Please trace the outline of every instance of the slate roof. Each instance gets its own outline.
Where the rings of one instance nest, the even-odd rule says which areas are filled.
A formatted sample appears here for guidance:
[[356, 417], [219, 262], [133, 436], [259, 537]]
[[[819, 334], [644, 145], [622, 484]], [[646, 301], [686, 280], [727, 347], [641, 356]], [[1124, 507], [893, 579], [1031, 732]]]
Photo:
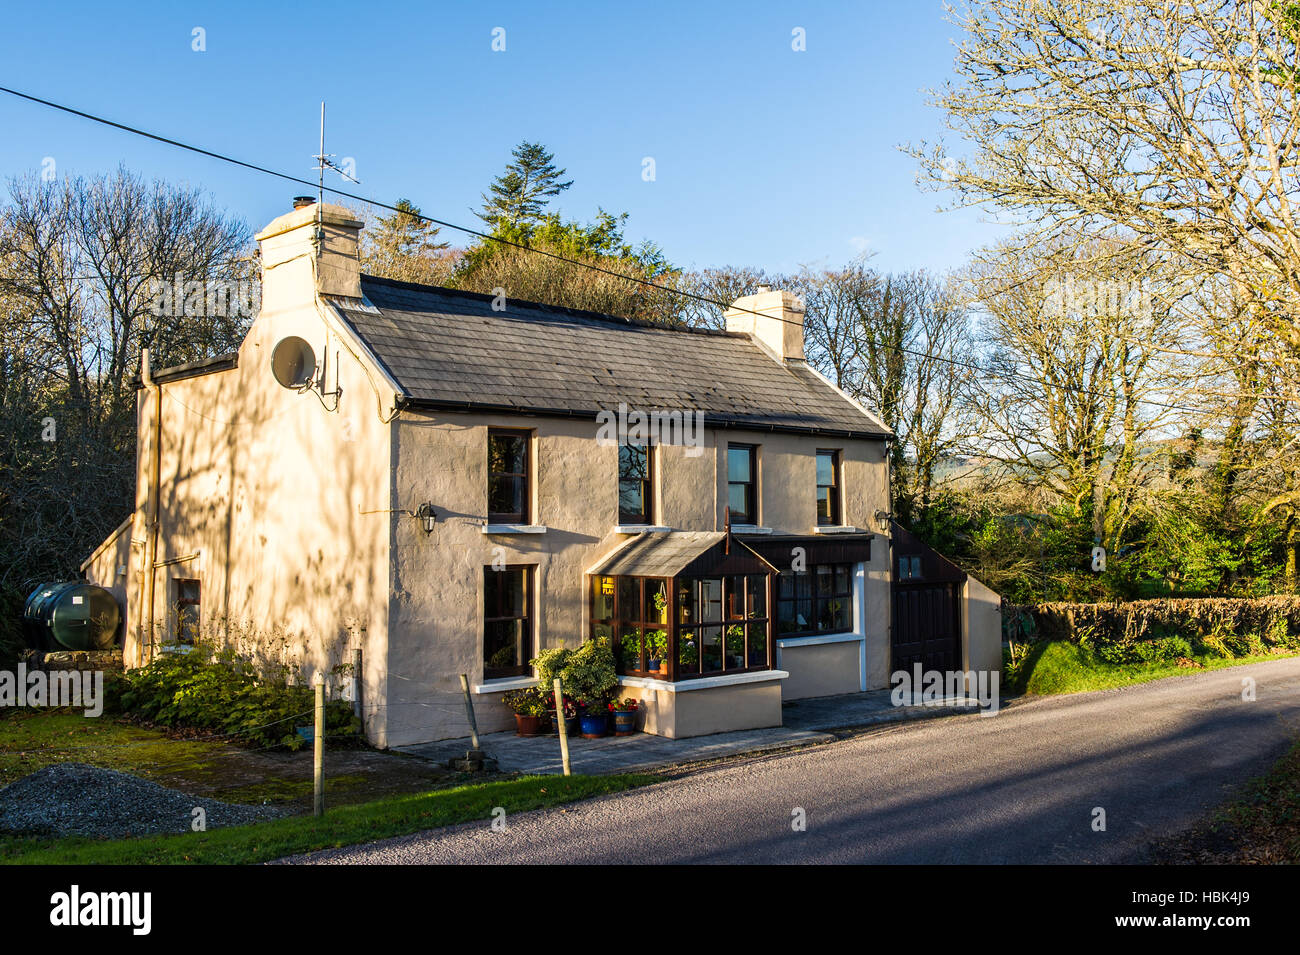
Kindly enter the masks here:
[[[690, 568], [697, 560], [722, 543], [727, 536], [725, 532], [683, 531], [651, 532], [641, 534], [604, 559], [591, 573], [600, 576], [624, 576], [673, 577]], [[770, 568], [770, 564], [743, 542], [733, 538], [731, 546], [738, 556], [743, 555]]]
[[706, 330], [676, 329], [599, 314], [508, 299], [506, 310], [492, 311], [493, 296], [362, 276], [362, 290], [369, 308], [344, 298], [330, 301], [403, 389], [409, 405], [443, 409], [493, 410], [589, 417], [602, 410], [616, 411], [620, 402], [637, 411], [704, 411], [706, 426], [882, 437], [890, 431], [824, 381], [802, 361], [779, 363], [743, 334]]

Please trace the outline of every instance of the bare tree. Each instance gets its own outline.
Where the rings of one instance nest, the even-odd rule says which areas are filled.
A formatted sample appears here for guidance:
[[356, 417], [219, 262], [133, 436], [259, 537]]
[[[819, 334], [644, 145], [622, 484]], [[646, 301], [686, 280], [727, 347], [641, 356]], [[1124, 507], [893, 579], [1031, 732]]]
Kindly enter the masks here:
[[0, 619], [14, 621], [17, 603], [41, 580], [74, 575], [81, 560], [132, 508], [135, 440], [135, 377], [141, 344], [151, 342], [158, 366], [219, 354], [236, 347], [258, 304], [248, 227], [214, 210], [199, 193], [142, 180], [122, 170], [112, 175], [47, 183], [34, 177], [11, 180], [8, 203], [0, 208], [0, 506]]
[[951, 18], [965, 35], [956, 56], [956, 78], [934, 94], [949, 126], [973, 147], [967, 158], [952, 156], [941, 143], [910, 147], [930, 185], [955, 191], [959, 203], [991, 206], [1033, 226], [1030, 245], [1115, 231], [1165, 258], [1168, 268], [1201, 281], [1223, 281], [1246, 309], [1271, 321], [1272, 329], [1300, 350], [1295, 302], [1300, 301], [1300, 233], [1296, 224], [1297, 165], [1300, 161], [1300, 99], [1297, 95], [1296, 41], [1300, 19], [1293, 4], [1252, 0], [977, 0]]

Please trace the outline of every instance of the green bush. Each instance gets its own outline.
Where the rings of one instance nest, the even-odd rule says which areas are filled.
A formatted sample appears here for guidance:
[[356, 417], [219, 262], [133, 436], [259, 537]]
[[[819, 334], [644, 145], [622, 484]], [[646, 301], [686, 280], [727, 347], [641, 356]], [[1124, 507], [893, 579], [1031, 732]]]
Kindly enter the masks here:
[[[283, 746], [294, 751], [305, 744], [295, 727], [313, 723], [314, 689], [308, 686], [290, 686], [281, 679], [261, 679], [250, 662], [227, 650], [218, 651], [201, 643], [186, 653], [163, 653], [147, 666], [124, 674], [114, 695], [113, 707], [145, 721], [163, 726], [208, 729], [233, 736], [232, 741], [260, 747]], [[331, 736], [356, 734], [360, 729], [348, 702], [330, 701], [325, 706], [325, 730]]]
[[603, 706], [612, 696], [619, 683], [609, 638], [597, 637], [584, 643], [578, 649], [554, 648], [543, 651], [530, 662], [535, 667], [542, 686], [551, 687], [556, 676], [561, 678], [565, 694], [590, 705]]

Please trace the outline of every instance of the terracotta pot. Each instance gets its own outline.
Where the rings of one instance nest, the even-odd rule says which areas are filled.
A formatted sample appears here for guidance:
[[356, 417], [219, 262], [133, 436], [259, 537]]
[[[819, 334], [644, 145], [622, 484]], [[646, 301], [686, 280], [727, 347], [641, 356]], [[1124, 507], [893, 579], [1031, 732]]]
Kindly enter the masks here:
[[516, 724], [516, 735], [522, 737], [529, 737], [541, 735], [542, 718], [535, 716], [528, 716], [520, 714], [515, 714]]

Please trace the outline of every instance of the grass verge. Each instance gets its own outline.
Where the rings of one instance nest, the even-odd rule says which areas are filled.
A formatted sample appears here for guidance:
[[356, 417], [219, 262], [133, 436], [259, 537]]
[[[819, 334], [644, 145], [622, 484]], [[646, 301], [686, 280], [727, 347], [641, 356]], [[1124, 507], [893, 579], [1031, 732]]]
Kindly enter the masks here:
[[398, 796], [329, 810], [324, 817], [298, 816], [245, 826], [211, 830], [207, 832], [116, 840], [63, 840], [55, 844], [26, 841], [11, 842], [0, 849], [0, 863], [60, 865], [246, 864], [263, 862], [295, 854], [361, 843], [474, 820], [488, 824], [494, 807], [503, 807], [507, 813], [523, 812], [622, 791], [658, 780], [650, 775], [630, 774], [609, 776], [534, 776], [465, 786], [420, 794]]
[[1151, 860], [1158, 864], [1300, 864], [1300, 740], [1269, 772], [1248, 784], [1243, 794], [1211, 814], [1208, 819], [1185, 832], [1152, 844]]
[[1180, 661], [1159, 661], [1137, 664], [1113, 664], [1101, 659], [1091, 647], [1066, 641], [1043, 641], [1034, 645], [1026, 658], [1006, 681], [1007, 692], [1017, 694], [1048, 695], [1092, 691], [1142, 683], [1168, 677], [1299, 656], [1295, 651], [1234, 657], [1224, 657], [1211, 654], [1195, 655]]

